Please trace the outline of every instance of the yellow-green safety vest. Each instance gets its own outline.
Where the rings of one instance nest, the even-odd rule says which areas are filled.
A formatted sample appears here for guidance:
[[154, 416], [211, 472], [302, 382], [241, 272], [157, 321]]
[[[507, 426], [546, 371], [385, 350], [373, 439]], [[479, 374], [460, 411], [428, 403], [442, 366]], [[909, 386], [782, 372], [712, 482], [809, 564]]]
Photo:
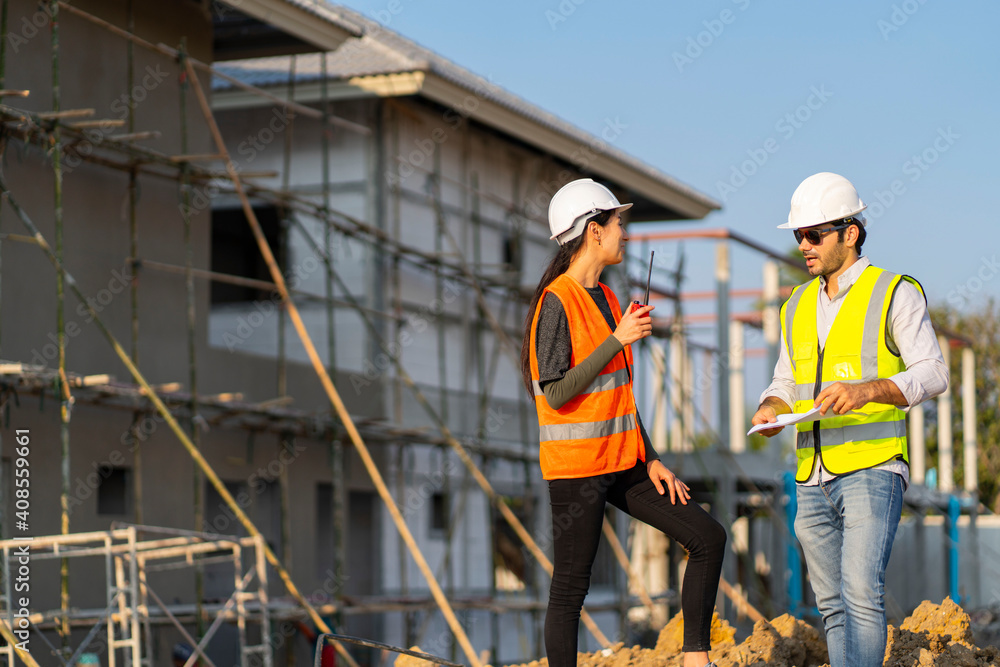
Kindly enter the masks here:
[[[887, 325], [889, 309], [895, 290], [902, 280], [910, 281], [923, 293], [922, 287], [915, 279], [870, 266], [865, 268], [844, 299], [827, 337], [824, 348], [820, 349], [817, 325], [817, 303], [821, 287], [819, 278], [797, 287], [781, 309], [782, 336], [791, 364], [796, 387], [796, 400], [792, 411], [799, 413], [812, 410], [816, 395], [835, 382], [854, 384], [888, 378], [906, 369], [903, 360], [887, 345]], [[908, 462], [905, 413], [896, 406], [871, 402], [853, 411], [859, 414], [830, 417], [815, 422], [797, 424], [797, 482], [806, 482], [812, 475], [817, 455], [828, 472], [838, 475], [877, 466], [896, 459]]]

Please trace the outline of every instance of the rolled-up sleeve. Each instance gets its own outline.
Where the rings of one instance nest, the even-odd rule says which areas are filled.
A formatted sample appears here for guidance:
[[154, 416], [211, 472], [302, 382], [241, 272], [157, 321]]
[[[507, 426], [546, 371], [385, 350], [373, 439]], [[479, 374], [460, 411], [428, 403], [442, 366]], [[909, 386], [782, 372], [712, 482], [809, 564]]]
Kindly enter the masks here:
[[949, 373], [932, 326], [924, 297], [916, 287], [909, 282], [901, 281], [891, 304], [889, 333], [890, 341], [897, 349], [904, 363], [906, 370], [888, 378], [897, 386], [907, 401], [907, 408], [915, 406], [948, 390]]
[[763, 403], [765, 399], [772, 396], [781, 399], [790, 409], [794, 409], [796, 390], [794, 377], [786, 346], [779, 343], [779, 356], [774, 371], [772, 382], [760, 396], [759, 403]]

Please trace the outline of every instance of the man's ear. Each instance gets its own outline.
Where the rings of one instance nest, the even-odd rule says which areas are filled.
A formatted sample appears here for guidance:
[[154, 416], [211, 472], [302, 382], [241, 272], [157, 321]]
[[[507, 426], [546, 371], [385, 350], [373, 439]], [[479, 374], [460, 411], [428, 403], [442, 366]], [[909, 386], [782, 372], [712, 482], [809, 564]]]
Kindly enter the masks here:
[[845, 231], [845, 237], [844, 239], [845, 245], [856, 248], [857, 241], [860, 237], [859, 227], [852, 223]]

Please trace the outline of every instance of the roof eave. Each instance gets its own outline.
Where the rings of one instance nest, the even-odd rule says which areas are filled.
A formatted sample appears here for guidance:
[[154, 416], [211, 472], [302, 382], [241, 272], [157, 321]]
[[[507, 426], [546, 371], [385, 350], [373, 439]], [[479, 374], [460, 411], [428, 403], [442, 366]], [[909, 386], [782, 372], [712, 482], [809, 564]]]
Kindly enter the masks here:
[[317, 50], [326, 51], [334, 51], [347, 40], [361, 35], [360, 29], [346, 22], [340, 23], [319, 19], [316, 15], [282, 0], [220, 0], [241, 12], [269, 24], [316, 46]]
[[[518, 139], [537, 146], [579, 167], [584, 150], [593, 150], [590, 145], [540, 124], [475, 92], [432, 73], [427, 72], [420, 94], [452, 109], [467, 111], [469, 117], [482, 123], [499, 128]], [[588, 162], [582, 170], [627, 186], [629, 191], [642, 196], [676, 213], [676, 219], [701, 219], [721, 207], [718, 203], [694, 193], [686, 192], [617, 160], [611, 155], [604, 159]]]

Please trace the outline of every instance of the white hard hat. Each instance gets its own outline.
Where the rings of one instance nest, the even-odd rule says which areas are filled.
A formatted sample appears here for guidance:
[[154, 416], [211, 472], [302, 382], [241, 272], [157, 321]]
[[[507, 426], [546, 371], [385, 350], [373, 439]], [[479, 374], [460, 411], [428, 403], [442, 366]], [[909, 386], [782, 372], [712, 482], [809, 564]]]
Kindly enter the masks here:
[[862, 225], [866, 224], [865, 217], [859, 214], [867, 208], [852, 183], [842, 176], [828, 172], [820, 172], [805, 179], [797, 188], [793, 194], [787, 223], [779, 225], [778, 229], [800, 229], [852, 217], [856, 218]]
[[573, 181], [565, 185], [553, 195], [548, 208], [548, 217], [552, 240], [556, 240], [561, 246], [582, 234], [588, 220], [599, 212], [610, 210], [623, 211], [631, 207], [632, 203], [622, 204], [608, 188], [590, 179], [586, 178]]

